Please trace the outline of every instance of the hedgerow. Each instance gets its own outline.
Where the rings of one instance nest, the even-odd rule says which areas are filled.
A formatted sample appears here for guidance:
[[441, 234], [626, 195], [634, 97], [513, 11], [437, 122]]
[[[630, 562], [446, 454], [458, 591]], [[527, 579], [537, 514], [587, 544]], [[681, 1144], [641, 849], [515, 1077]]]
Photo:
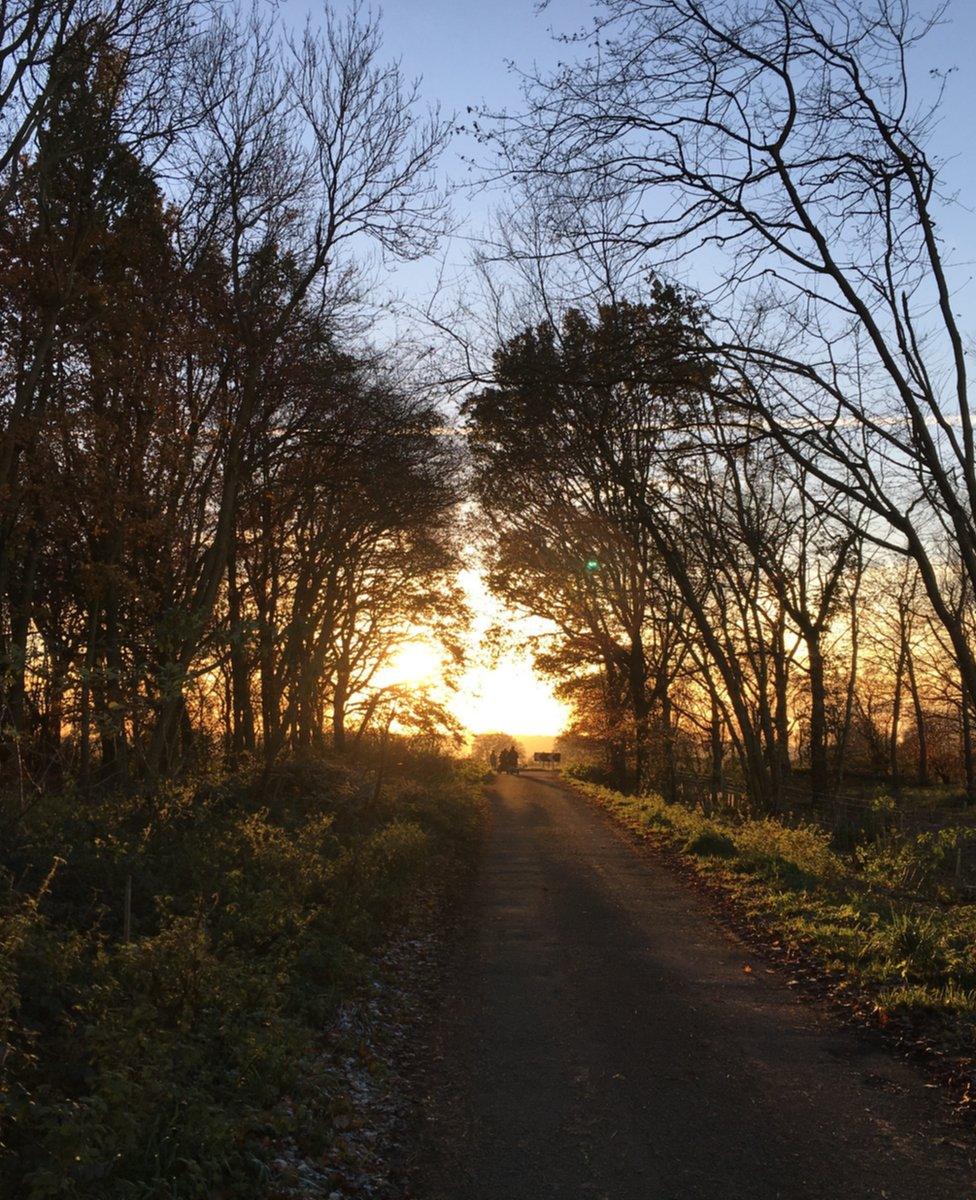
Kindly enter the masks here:
[[[267, 779], [258, 772], [169, 790], [154, 797], [44, 795], [4, 848], [0, 870], [0, 1180], [3, 1195], [27, 1199], [128, 1200], [258, 1196], [265, 1187], [270, 1146], [296, 1117], [280, 1098], [293, 1088], [335, 1003], [362, 978], [369, 951], [393, 928], [414, 891], [462, 853], [474, 834], [476, 781], [459, 765], [441, 762], [420, 783], [407, 766], [374, 798], [371, 774], [332, 763], [290, 763]], [[327, 1125], [330, 1114], [302, 1111], [301, 1120]], [[124, 940], [127, 880], [131, 897], [129, 938]]]

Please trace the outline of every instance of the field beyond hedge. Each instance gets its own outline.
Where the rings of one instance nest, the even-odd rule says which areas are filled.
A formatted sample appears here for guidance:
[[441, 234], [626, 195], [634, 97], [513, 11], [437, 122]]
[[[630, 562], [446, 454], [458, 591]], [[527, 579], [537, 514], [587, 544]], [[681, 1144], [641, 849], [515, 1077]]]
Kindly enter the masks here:
[[0, 1195], [21, 1200], [234, 1197], [265, 1195], [273, 1139], [292, 1136], [310, 1153], [328, 1138], [330, 1117], [300, 1083], [316, 1041], [340, 1000], [364, 980], [371, 952], [403, 922], [411, 900], [455, 868], [474, 844], [480, 791], [476, 774], [451, 759], [418, 755], [389, 773], [380, 798], [374, 797], [374, 768], [323, 761], [284, 764], [268, 780], [246, 774], [177, 788], [151, 797], [41, 795], [26, 813], [0, 815], [0, 1007]]
[[743, 820], [707, 815], [653, 796], [627, 796], [589, 782], [573, 783], [634, 832], [674, 851], [702, 877], [729, 898], [738, 914], [778, 939], [783, 948], [801, 953], [835, 989], [867, 1002], [878, 1024], [918, 1032], [948, 1054], [970, 1060], [976, 1048], [976, 904], [952, 902], [942, 883], [961, 838], [972, 836], [970, 829], [925, 833], [843, 856], [831, 846], [828, 833], [811, 826], [792, 828], [772, 818]]

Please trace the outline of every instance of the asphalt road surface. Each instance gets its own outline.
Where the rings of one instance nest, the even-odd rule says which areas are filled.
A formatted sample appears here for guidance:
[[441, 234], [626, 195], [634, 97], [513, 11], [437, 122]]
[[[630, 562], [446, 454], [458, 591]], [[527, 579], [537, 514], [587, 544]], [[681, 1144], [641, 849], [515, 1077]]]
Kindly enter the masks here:
[[437, 1034], [429, 1125], [430, 1154], [420, 1195], [427, 1200], [879, 1200], [961, 1200], [976, 1195], [965, 1136], [948, 1123], [941, 1100], [912, 1067], [791, 992], [782, 973], [774, 972], [717, 924], [693, 889], [554, 777], [501, 777], [492, 792], [493, 824]]

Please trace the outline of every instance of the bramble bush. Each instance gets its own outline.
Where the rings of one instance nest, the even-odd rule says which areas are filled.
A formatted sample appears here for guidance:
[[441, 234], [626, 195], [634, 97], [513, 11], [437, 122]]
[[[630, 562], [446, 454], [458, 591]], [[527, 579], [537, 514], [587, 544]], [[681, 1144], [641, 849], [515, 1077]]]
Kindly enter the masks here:
[[[406, 759], [373, 800], [371, 772], [324, 761], [286, 763], [266, 779], [248, 772], [144, 796], [43, 795], [4, 845], [0, 867], [0, 1180], [2, 1195], [30, 1200], [136, 1200], [261, 1195], [271, 1141], [281, 1130], [280, 1097], [291, 1088], [334, 1004], [362, 977], [368, 951], [387, 934], [414, 890], [460, 856], [475, 835], [477, 783], [464, 766], [448, 761], [424, 764]], [[131, 880], [131, 938], [122, 937], [126, 880]]]

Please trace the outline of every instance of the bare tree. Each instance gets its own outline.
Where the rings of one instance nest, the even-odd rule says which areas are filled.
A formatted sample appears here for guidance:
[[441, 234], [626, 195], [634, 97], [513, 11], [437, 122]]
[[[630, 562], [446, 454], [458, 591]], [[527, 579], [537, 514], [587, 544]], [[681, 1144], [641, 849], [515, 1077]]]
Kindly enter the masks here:
[[963, 338], [953, 303], [953, 267], [938, 232], [940, 166], [925, 149], [939, 102], [919, 107], [911, 93], [911, 54], [944, 9], [919, 17], [904, 0], [723, 0], [606, 0], [589, 40], [593, 54], [528, 84], [526, 112], [497, 126], [506, 169], [545, 190], [553, 244], [583, 248], [608, 241], [654, 257], [657, 265], [705, 248], [717, 278], [711, 305], [725, 317], [725, 328], [714, 332], [714, 351], [730, 371], [730, 393], [744, 413], [760, 413], [770, 440], [799, 463], [826, 493], [867, 514], [867, 537], [916, 561], [926, 593], [953, 646], [970, 700], [976, 693], [976, 660], [963, 628], [941, 590], [938, 550], [948, 536], [969, 581], [976, 579], [976, 463]]
[[151, 758], [160, 764], [176, 728], [185, 674], [189, 670], [226, 572], [241, 489], [277, 348], [308, 302], [334, 304], [348, 281], [349, 260], [344, 251], [372, 243], [398, 258], [427, 252], [443, 227], [444, 211], [431, 171], [449, 130], [436, 114], [418, 115], [416, 90], [404, 84], [398, 67], [382, 64], [379, 27], [355, 6], [344, 19], [329, 18], [323, 34], [309, 28], [284, 51], [276, 32], [255, 15], [248, 38], [219, 59], [215, 76], [199, 81], [206, 118], [194, 146], [196, 186], [185, 203], [194, 225], [187, 245], [193, 253], [206, 254], [215, 243], [227, 262], [235, 345], [206, 385], [226, 398], [216, 453], [219, 474], [218, 499], [199, 538], [198, 557], [174, 600], [173, 626], [180, 630], [159, 676], [165, 681]]

